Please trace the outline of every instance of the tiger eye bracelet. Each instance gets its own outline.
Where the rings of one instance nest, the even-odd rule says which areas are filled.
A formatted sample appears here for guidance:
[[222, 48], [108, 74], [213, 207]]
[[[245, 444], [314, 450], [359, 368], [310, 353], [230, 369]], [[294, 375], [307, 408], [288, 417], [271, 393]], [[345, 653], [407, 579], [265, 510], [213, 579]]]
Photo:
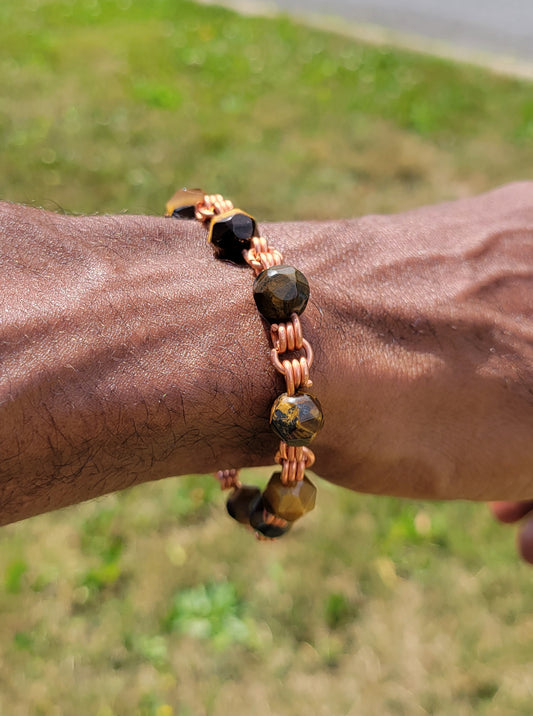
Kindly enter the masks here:
[[284, 263], [282, 254], [260, 235], [255, 219], [218, 194], [210, 195], [199, 189], [181, 189], [167, 202], [165, 216], [183, 220], [197, 220], [208, 226], [208, 238], [218, 259], [251, 266], [255, 275], [253, 294], [258, 311], [270, 325], [271, 363], [285, 378], [286, 390], [275, 399], [270, 412], [270, 427], [281, 441], [274, 459], [281, 469], [273, 473], [264, 491], [240, 482], [238, 469], [219, 470], [216, 475], [223, 490], [233, 490], [227, 501], [227, 512], [236, 520], [254, 530], [258, 539], [275, 539], [288, 532], [295, 521], [315, 507], [316, 487], [304, 472], [314, 464], [315, 456], [308, 446], [322, 427], [323, 415], [319, 400], [307, 390], [312, 386], [309, 373], [313, 360], [313, 352], [310, 344], [303, 336], [299, 315], [305, 310], [309, 297], [309, 285], [305, 276], [297, 269]]

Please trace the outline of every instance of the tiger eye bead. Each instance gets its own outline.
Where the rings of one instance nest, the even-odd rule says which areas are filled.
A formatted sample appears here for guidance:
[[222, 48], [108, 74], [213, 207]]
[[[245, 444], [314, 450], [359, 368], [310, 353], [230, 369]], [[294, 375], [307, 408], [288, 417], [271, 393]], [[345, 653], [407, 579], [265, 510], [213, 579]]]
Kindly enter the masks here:
[[252, 527], [266, 537], [272, 539], [280, 537], [287, 533], [291, 527], [291, 523], [282, 526], [265, 522], [265, 509], [272, 514], [268, 509], [262, 495], [260, 495], [252, 504], [249, 522]]
[[208, 239], [215, 249], [216, 258], [233, 261], [235, 263], [244, 263], [243, 250], [249, 249], [251, 245], [251, 238], [257, 235], [257, 224], [253, 217], [238, 209], [234, 209], [214, 216], [211, 221]]
[[166, 214], [164, 215], [177, 219], [195, 219], [196, 205], [204, 200], [204, 192], [200, 189], [186, 189], [184, 188], [176, 192], [166, 204]]
[[310, 443], [322, 427], [323, 423], [323, 415], [320, 403], [317, 398], [306, 392], [298, 391], [291, 396], [286, 393], [281, 394], [275, 401], [271, 408], [270, 424], [273, 431], [281, 440], [292, 446], [304, 446]]
[[270, 479], [263, 494], [263, 500], [267, 510], [273, 514], [290, 522], [294, 522], [315, 507], [315, 503], [317, 490], [314, 484], [305, 475], [302, 480], [286, 484], [281, 481], [281, 472], [275, 472]]
[[231, 517], [242, 524], [249, 525], [250, 514], [253, 501], [257, 499], [261, 495], [261, 491], [257, 486], [242, 485], [241, 487], [235, 488], [227, 500], [226, 507], [228, 512]]
[[309, 284], [303, 273], [291, 266], [285, 265], [277, 265], [263, 270], [256, 278], [253, 287], [254, 298], [259, 312], [271, 323], [276, 323], [288, 321], [292, 313], [301, 314], [306, 307], [309, 297]]

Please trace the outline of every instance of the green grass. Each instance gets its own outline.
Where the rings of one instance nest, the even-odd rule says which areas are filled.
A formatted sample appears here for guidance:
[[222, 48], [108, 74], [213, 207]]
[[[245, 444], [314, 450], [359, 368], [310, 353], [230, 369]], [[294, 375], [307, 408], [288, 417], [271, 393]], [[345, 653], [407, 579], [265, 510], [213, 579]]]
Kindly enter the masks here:
[[2, 99], [0, 106], [3, 170], [0, 179], [0, 196], [59, 207], [71, 212], [128, 211], [158, 213], [167, 194], [182, 182], [221, 190], [255, 211], [260, 218], [346, 216], [371, 211], [389, 211], [437, 198], [448, 198], [513, 178], [527, 177], [533, 154], [533, 101], [528, 84], [491, 77], [478, 69], [455, 66], [438, 59], [372, 47], [295, 25], [286, 19], [243, 18], [218, 7], [198, 7], [184, 0], [47, 2], [6, 0], [0, 6]]
[[[0, 714], [332, 714], [530, 714], [533, 688], [533, 573], [515, 557], [513, 531], [493, 525], [483, 505], [419, 503], [354, 495], [320, 482], [319, 506], [287, 539], [274, 545], [258, 544], [225, 517], [222, 498], [211, 478], [192, 477], [149, 485], [5, 528], [0, 533]], [[533, 95], [531, 85], [429, 57], [365, 45], [279, 19], [244, 18], [226, 10], [178, 0], [4, 0], [0, 5], [0, 198], [71, 212], [161, 212], [166, 199], [181, 184], [225, 193], [260, 219], [351, 216], [367, 212], [392, 211], [474, 193], [505, 181], [529, 177], [533, 159]]]

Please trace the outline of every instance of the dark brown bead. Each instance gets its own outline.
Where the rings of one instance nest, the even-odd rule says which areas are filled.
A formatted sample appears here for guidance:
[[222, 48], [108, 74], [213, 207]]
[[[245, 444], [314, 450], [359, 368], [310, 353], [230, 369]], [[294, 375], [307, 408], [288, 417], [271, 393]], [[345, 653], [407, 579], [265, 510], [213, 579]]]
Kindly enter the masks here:
[[254, 298], [259, 312], [271, 323], [275, 323], [288, 321], [292, 313], [301, 314], [306, 307], [309, 297], [309, 284], [303, 273], [291, 266], [285, 265], [271, 267], [262, 271], [255, 280], [253, 287]]
[[269, 523], [265, 521], [265, 503], [261, 494], [252, 504], [249, 522], [253, 528], [265, 536], [272, 539], [280, 537], [287, 533], [291, 529], [291, 524], [289, 523], [284, 526]]
[[196, 208], [194, 204], [192, 205], [188, 205], [184, 206], [174, 209], [171, 216], [176, 219], [195, 219]]
[[263, 500], [268, 511], [277, 516], [290, 522], [294, 522], [315, 507], [315, 503], [317, 490], [315, 486], [306, 476], [300, 481], [284, 484], [281, 480], [281, 472], [275, 472], [272, 476], [263, 494]]
[[184, 188], [176, 192], [166, 204], [166, 216], [178, 219], [195, 219], [196, 204], [200, 203], [204, 197], [204, 192], [200, 189], [186, 189]]
[[217, 258], [232, 261], [236, 263], [244, 263], [243, 250], [249, 249], [251, 245], [251, 238], [257, 235], [257, 225], [254, 218], [240, 210], [235, 209], [214, 216], [211, 221], [208, 240], [214, 247]]
[[281, 394], [275, 401], [271, 408], [270, 424], [273, 431], [281, 440], [292, 446], [306, 446], [312, 441], [323, 425], [323, 415], [320, 403], [317, 398], [306, 392], [298, 391], [290, 397], [287, 393]]
[[260, 489], [255, 486], [244, 485], [233, 490], [226, 503], [227, 510], [230, 516], [237, 521], [243, 524], [249, 525], [250, 514], [251, 510], [252, 502], [258, 498], [261, 494]]

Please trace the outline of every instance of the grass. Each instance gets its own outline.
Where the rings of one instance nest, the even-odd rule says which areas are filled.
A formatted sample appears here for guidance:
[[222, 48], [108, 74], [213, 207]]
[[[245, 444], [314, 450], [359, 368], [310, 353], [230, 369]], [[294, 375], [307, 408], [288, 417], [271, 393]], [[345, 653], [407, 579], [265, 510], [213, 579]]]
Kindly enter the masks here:
[[[21, 714], [401, 714], [528, 714], [532, 708], [532, 572], [515, 557], [512, 531], [493, 525], [483, 506], [463, 503], [433, 504], [358, 496], [321, 483], [319, 508], [278, 545], [259, 545], [228, 521], [212, 479], [193, 476], [149, 485], [5, 528], [0, 532], [0, 713]], [[474, 193], [528, 175], [533, 159], [533, 93], [529, 84], [496, 77], [481, 70], [392, 49], [372, 47], [294, 24], [288, 19], [244, 18], [218, 7], [197, 6], [184, 0], [5, 0], [0, 4], [1, 148], [0, 198], [71, 212], [161, 212], [167, 196], [184, 183], [224, 192], [261, 219], [351, 216], [368, 212], [392, 211]]]

